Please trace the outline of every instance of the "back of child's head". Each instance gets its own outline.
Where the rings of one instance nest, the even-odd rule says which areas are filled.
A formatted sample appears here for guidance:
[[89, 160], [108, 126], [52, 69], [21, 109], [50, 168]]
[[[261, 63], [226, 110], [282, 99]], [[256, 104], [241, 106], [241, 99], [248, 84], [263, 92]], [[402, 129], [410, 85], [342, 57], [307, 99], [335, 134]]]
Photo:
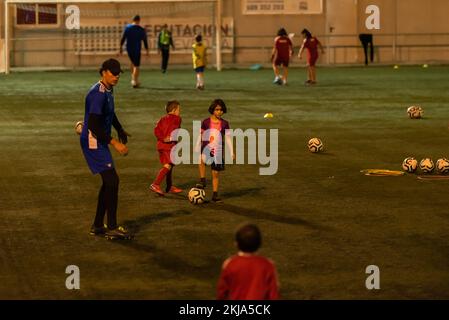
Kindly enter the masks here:
[[175, 100], [172, 100], [167, 102], [165, 107], [166, 113], [169, 113], [177, 109], [178, 108], [180, 104], [179, 101]]
[[235, 235], [235, 239], [237, 243], [238, 249], [243, 252], [250, 253], [256, 252], [260, 248], [262, 241], [261, 233], [258, 227], [254, 224], [247, 223], [240, 226], [237, 231]]
[[285, 28], [280, 28], [278, 31], [277, 36], [287, 36], [287, 30], [286, 32]]
[[312, 36], [311, 32], [309, 30], [305, 28], [304, 28], [301, 33], [301, 34], [305, 35], [307, 39], [311, 38]]
[[203, 35], [199, 34], [195, 37], [195, 41], [199, 43], [200, 42], [202, 42], [202, 36]]
[[133, 18], [133, 21], [136, 22], [140, 22], [140, 16], [139, 15], [135, 15]]
[[214, 100], [213, 100], [208, 109], [209, 113], [212, 114], [213, 114], [216, 107], [219, 106], [220, 106], [223, 112], [223, 114], [227, 112], [227, 110], [225, 102], [221, 99], [216, 99]]

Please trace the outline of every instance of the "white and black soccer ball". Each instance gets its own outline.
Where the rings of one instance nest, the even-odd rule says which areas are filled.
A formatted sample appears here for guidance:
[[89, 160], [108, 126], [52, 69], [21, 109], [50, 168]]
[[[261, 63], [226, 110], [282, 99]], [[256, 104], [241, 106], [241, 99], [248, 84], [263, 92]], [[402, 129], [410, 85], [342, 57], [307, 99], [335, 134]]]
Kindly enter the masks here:
[[411, 173], [415, 172], [418, 166], [418, 163], [416, 159], [412, 157], [408, 157], [403, 161], [402, 166], [403, 170], [407, 172]]
[[76, 121], [75, 128], [75, 132], [79, 135], [81, 135], [82, 129], [83, 131], [84, 122], [82, 121], [78, 121], [77, 123]]
[[193, 187], [195, 188], [191, 188], [188, 194], [188, 198], [191, 204], [199, 204], [204, 203], [206, 195], [204, 190], [205, 189]]
[[410, 106], [407, 110], [407, 115], [408, 113], [409, 118], [414, 119], [420, 119], [423, 115], [423, 109], [419, 106]]
[[425, 158], [421, 160], [419, 165], [420, 169], [423, 173], [431, 173], [434, 169], [435, 168], [434, 163], [431, 158]]
[[444, 174], [445, 174], [449, 173], [449, 160], [445, 158], [439, 158], [436, 163], [436, 167], [439, 173]]
[[324, 147], [322, 141], [318, 138], [313, 138], [309, 140], [308, 145], [309, 150], [313, 153], [317, 153], [323, 151]]

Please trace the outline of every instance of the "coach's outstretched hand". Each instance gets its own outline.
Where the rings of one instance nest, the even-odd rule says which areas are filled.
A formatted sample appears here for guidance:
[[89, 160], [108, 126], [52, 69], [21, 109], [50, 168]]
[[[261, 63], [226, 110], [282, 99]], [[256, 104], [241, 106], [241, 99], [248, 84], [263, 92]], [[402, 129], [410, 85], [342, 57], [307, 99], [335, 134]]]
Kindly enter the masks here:
[[124, 144], [127, 144], [128, 140], [129, 139], [127, 138], [132, 136], [128, 133], [122, 128], [122, 129], [118, 131], [118, 137], [120, 142]]
[[110, 143], [111, 143], [117, 152], [121, 155], [122, 155], [126, 156], [128, 153], [128, 147], [124, 144], [113, 138]]

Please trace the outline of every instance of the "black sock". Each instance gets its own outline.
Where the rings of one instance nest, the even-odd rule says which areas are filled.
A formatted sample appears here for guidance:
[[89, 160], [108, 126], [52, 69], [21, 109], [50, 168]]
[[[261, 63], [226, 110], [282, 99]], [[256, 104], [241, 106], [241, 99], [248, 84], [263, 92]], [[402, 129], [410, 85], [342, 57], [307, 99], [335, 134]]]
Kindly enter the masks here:
[[218, 198], [218, 192], [213, 192], [213, 199]]
[[172, 185], [172, 172], [173, 168], [167, 173], [166, 178], [166, 192], [169, 192]]
[[200, 181], [201, 179], [201, 183], [205, 188], [206, 186], [206, 178], [201, 178]]
[[107, 214], [107, 218], [108, 222], [107, 224], [109, 229], [115, 229], [117, 226], [117, 208], [118, 200], [119, 178], [114, 168], [110, 170], [107, 170], [100, 173], [103, 181], [103, 201], [104, 208]]
[[97, 209], [95, 218], [94, 222], [94, 226], [98, 228], [103, 227], [105, 213], [106, 213], [104, 197], [104, 183], [100, 189], [98, 197]]

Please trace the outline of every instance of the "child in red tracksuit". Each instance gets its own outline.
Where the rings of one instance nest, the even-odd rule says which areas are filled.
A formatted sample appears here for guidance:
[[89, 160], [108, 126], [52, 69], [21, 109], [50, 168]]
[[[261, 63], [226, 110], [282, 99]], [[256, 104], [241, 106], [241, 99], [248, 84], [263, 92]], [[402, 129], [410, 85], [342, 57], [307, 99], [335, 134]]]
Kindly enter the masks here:
[[165, 108], [167, 114], [158, 121], [154, 129], [154, 133], [157, 139], [157, 149], [159, 153], [159, 157], [160, 161], [163, 166], [160, 170], [150, 188], [150, 190], [160, 195], [165, 195], [160, 186], [163, 179], [166, 178], [166, 193], [179, 193], [183, 190], [172, 185], [172, 173], [174, 165], [171, 156], [171, 151], [177, 142], [173, 135], [175, 130], [180, 128], [181, 124], [180, 109], [180, 103], [175, 100], [172, 101], [168, 101]]

